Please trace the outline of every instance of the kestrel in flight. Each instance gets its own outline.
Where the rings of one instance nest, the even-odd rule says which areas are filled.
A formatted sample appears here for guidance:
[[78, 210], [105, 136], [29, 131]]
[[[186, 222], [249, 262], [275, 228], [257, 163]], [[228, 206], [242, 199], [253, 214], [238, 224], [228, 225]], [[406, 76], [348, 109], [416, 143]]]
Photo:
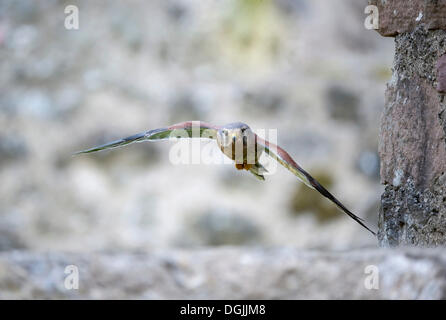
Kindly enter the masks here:
[[297, 164], [285, 150], [278, 146], [260, 137], [252, 131], [248, 125], [238, 122], [227, 124], [222, 126], [218, 126], [199, 121], [187, 121], [163, 128], [156, 129], [134, 135], [86, 150], [80, 151], [74, 154], [89, 153], [119, 147], [136, 142], [163, 140], [171, 138], [203, 138], [216, 140], [218, 146], [225, 156], [233, 160], [238, 170], [246, 170], [252, 173], [257, 179], [264, 180], [264, 175], [267, 171], [258, 160], [263, 152], [264, 152], [290, 171], [300, 180], [309, 187], [316, 190], [335, 204], [350, 217], [374, 235], [377, 235], [364, 224], [362, 219], [354, 214], [349, 210], [315, 179]]

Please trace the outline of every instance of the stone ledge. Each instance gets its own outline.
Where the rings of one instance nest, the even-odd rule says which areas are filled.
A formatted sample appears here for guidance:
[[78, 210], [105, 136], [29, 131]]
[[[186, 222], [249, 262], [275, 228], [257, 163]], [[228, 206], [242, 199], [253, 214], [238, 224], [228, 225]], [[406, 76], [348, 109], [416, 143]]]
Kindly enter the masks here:
[[[0, 299], [23, 299], [119, 299], [317, 299], [444, 299], [446, 291], [446, 249], [365, 249], [348, 252], [333, 253], [316, 251], [306, 251], [290, 248], [253, 249], [228, 247], [196, 250], [170, 250], [145, 253], [98, 253], [94, 254], [62, 253], [38, 253], [23, 251], [4, 252], [0, 254]], [[76, 265], [79, 269], [79, 290], [66, 290], [64, 286], [65, 270], [66, 265]], [[379, 290], [366, 290], [364, 283], [367, 276], [364, 269], [370, 265], [377, 266], [379, 271]]]
[[424, 25], [429, 30], [441, 29], [446, 31], [446, 0], [413, 0], [409, 1], [405, 0], [369, 0], [368, 4], [377, 6], [379, 13], [379, 28], [377, 31], [383, 36], [395, 36], [399, 34], [412, 31], [419, 25]]

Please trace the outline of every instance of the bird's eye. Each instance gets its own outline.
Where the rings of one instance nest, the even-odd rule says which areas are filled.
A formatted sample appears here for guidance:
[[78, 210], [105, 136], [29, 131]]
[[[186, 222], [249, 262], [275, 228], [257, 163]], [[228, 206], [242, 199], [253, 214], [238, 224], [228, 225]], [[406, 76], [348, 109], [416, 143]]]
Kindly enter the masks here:
[[228, 131], [226, 130], [224, 130], [223, 133], [225, 136], [228, 136]]
[[246, 129], [247, 128], [241, 128], [241, 132], [244, 133]]

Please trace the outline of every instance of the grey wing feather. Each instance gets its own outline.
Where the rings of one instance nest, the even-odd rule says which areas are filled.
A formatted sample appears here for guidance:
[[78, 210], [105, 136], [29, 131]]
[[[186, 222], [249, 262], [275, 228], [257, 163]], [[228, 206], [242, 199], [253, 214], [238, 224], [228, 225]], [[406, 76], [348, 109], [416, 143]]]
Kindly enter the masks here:
[[88, 149], [74, 153], [74, 155], [78, 154], [89, 153], [115, 148], [127, 145], [132, 143], [155, 140], [164, 140], [175, 137], [182, 138], [195, 138], [194, 133], [195, 133], [194, 129], [199, 130], [199, 136], [196, 138], [209, 138], [216, 139], [216, 133], [219, 127], [210, 125], [206, 123], [196, 121], [198, 122], [186, 122], [174, 125], [169, 127], [150, 130], [146, 132], [137, 134]]

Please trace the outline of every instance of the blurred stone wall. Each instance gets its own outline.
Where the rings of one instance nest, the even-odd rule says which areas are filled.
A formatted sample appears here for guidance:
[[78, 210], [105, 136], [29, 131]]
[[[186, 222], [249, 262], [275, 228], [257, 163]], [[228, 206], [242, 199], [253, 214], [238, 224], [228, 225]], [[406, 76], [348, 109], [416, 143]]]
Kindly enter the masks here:
[[[5, 0], [0, 2], [0, 228], [0, 249], [99, 251], [104, 250], [149, 250], [155, 248], [231, 245], [294, 245], [298, 247], [341, 249], [376, 245], [376, 240], [321, 196], [302, 185], [285, 168], [279, 168], [262, 183], [244, 172], [237, 172], [232, 165], [173, 165], [169, 160], [170, 142], [138, 144], [104, 153], [73, 157], [72, 152], [115, 139], [181, 121], [199, 119], [219, 124], [242, 120], [255, 129], [278, 129], [278, 143], [288, 151], [300, 165], [322, 180], [338, 198], [373, 227], [377, 222], [379, 197], [378, 120], [384, 104], [383, 92], [390, 73], [393, 43], [364, 28], [364, 3], [351, 0], [336, 2], [299, 0], [237, 1], [170, 0], [144, 1], [61, 1]], [[65, 7], [70, 4], [79, 7], [79, 31], [64, 28]]]
[[[288, 247], [261, 249], [227, 247], [199, 250], [155, 250], [149, 253], [104, 253], [100, 254], [38, 253], [15, 251], [0, 253], [0, 299], [210, 299], [446, 299], [446, 254], [444, 250], [397, 249], [391, 250], [373, 249], [336, 252], [306, 251]], [[75, 276], [77, 289], [73, 289]]]

